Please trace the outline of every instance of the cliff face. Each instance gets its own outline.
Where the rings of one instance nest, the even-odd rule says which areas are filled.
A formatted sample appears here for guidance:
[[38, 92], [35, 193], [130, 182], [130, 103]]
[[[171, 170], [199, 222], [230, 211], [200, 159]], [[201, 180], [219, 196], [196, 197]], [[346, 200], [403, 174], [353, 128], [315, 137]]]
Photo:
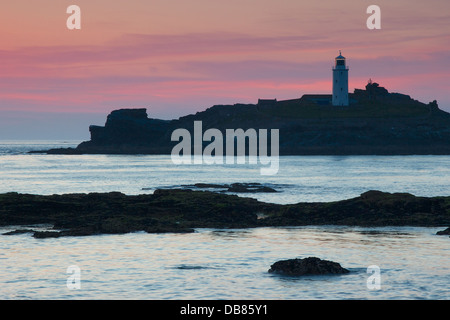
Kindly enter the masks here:
[[89, 129], [91, 136], [91, 140], [80, 144], [76, 149], [84, 153], [157, 153], [161, 152], [166, 153], [164, 146], [164, 141], [170, 121], [151, 119], [147, 117], [146, 109], [121, 109], [111, 112], [108, 116], [105, 126], [90, 126]]
[[124, 109], [113, 111], [107, 118], [105, 126], [90, 126], [91, 140], [82, 143], [75, 149], [48, 150], [49, 153], [169, 154], [176, 143], [171, 141], [171, 134], [175, 129], [184, 128], [190, 131], [193, 136], [193, 121], [202, 121], [203, 132], [209, 128], [219, 129], [225, 135], [225, 129], [279, 129], [280, 141], [280, 154], [300, 155], [305, 154], [331, 155], [360, 154], [450, 154], [450, 115], [438, 108], [436, 101], [426, 104], [417, 101], [406, 95], [390, 92], [376, 84], [369, 83], [364, 90], [356, 90], [350, 97], [350, 107], [336, 107], [331, 105], [331, 95], [306, 95], [299, 99], [280, 101], [272, 100], [268, 101], [262, 100], [257, 104], [246, 105], [242, 104], [214, 106], [202, 112], [168, 121], [148, 118], [145, 109]]

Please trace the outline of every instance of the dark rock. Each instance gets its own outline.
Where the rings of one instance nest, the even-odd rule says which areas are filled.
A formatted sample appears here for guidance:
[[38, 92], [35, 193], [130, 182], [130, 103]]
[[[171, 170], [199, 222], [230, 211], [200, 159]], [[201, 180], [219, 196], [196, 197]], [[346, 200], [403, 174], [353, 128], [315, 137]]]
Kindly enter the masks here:
[[38, 239], [49, 238], [58, 238], [62, 236], [61, 232], [51, 231], [36, 231], [35, 233], [34, 231], [33, 237]]
[[34, 233], [35, 231], [31, 229], [18, 229], [16, 230], [4, 233], [1, 235], [14, 235], [28, 233]]
[[440, 231], [439, 231], [435, 234], [440, 235], [450, 235], [450, 227], [447, 228], [447, 229]]
[[188, 188], [205, 189], [225, 189], [226, 192], [239, 193], [273, 193], [278, 191], [270, 187], [263, 185], [259, 183], [234, 183], [230, 185], [228, 184], [217, 184], [201, 183], [197, 183], [193, 185], [183, 185], [182, 187]]
[[413, 195], [404, 193], [389, 193], [377, 191], [371, 191], [360, 195], [362, 196], [350, 199], [326, 203], [304, 203], [292, 204], [283, 206], [277, 214], [269, 215], [260, 222], [268, 226], [283, 225], [324, 225], [328, 224], [339, 225], [355, 225], [368, 227], [381, 226], [441, 226], [450, 222], [450, 197], [417, 197]]
[[201, 183], [198, 183], [194, 184], [194, 187], [203, 189], [212, 188], [217, 188], [219, 189], [228, 188], [229, 186], [225, 184], [217, 184]]
[[150, 233], [191, 233], [195, 232], [195, 230], [191, 228], [185, 228], [174, 226], [152, 226], [144, 229], [145, 232]]
[[[329, 225], [370, 226], [412, 226], [433, 227], [448, 225], [450, 218], [450, 197], [417, 197], [411, 194], [370, 191], [351, 199], [325, 203], [302, 203], [281, 205], [262, 202], [255, 199], [217, 192], [179, 189], [157, 189], [153, 194], [127, 195], [117, 192], [103, 193], [50, 195], [36, 195], [13, 193], [0, 194], [0, 226], [26, 226], [42, 224], [53, 225], [53, 231], [41, 231], [33, 233], [36, 238], [106, 234], [119, 234], [142, 231], [149, 232], [193, 232], [195, 228], [245, 228], [277, 226]], [[264, 219], [257, 219], [263, 215]]]
[[278, 192], [274, 189], [266, 186], [264, 186], [258, 183], [234, 183], [228, 188], [228, 192], [241, 193], [271, 193]]
[[274, 263], [271, 267], [268, 272], [292, 276], [313, 275], [342, 274], [349, 273], [348, 269], [342, 268], [340, 264], [335, 262], [324, 260], [314, 257], [310, 257], [302, 259], [292, 259], [279, 261]]

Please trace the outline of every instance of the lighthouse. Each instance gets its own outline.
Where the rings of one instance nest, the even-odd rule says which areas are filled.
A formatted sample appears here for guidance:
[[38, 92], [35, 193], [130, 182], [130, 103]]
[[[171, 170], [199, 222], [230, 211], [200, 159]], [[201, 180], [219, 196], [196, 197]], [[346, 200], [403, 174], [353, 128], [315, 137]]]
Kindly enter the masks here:
[[333, 89], [332, 102], [333, 106], [349, 106], [348, 89], [348, 68], [346, 65], [346, 59], [342, 55], [340, 50], [339, 56], [335, 58], [335, 65], [332, 70], [333, 72]]

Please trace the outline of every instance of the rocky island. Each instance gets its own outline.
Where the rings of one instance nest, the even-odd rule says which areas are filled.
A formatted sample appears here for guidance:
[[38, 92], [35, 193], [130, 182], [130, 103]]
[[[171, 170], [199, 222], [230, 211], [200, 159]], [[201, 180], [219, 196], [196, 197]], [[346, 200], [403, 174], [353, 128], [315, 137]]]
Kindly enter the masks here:
[[[247, 228], [277, 226], [331, 225], [366, 226], [407, 226], [448, 227], [450, 223], [450, 197], [418, 197], [405, 193], [388, 193], [377, 191], [369, 191], [356, 198], [326, 203], [301, 203], [285, 205], [266, 203], [255, 199], [209, 191], [197, 191], [186, 189], [156, 190], [153, 194], [127, 195], [117, 192], [103, 193], [49, 195], [37, 195], [13, 193], [0, 194], [0, 226], [23, 226], [7, 234], [32, 233], [35, 238], [42, 238], [68, 236], [84, 236], [102, 234], [120, 234], [141, 231], [152, 233], [177, 233], [194, 232], [194, 228]], [[50, 231], [35, 231], [31, 225], [51, 225]]]
[[334, 106], [331, 102], [331, 95], [304, 95], [298, 99], [280, 101], [274, 100], [259, 100], [257, 104], [216, 105], [206, 110], [172, 120], [165, 120], [148, 118], [146, 109], [123, 109], [112, 111], [108, 116], [104, 126], [90, 126], [91, 139], [80, 144], [75, 148], [67, 148], [47, 150], [37, 150], [32, 152], [54, 154], [170, 154], [176, 142], [171, 141], [172, 132], [181, 127], [192, 133], [195, 121], [202, 121], [204, 129], [214, 128], [223, 132], [227, 129], [279, 129], [279, 155], [400, 155], [421, 154], [450, 155], [450, 114], [440, 109], [435, 101], [426, 104], [413, 99], [408, 95], [393, 93], [375, 83], [369, 82], [365, 89], [355, 89], [354, 93], [349, 94], [349, 106]]

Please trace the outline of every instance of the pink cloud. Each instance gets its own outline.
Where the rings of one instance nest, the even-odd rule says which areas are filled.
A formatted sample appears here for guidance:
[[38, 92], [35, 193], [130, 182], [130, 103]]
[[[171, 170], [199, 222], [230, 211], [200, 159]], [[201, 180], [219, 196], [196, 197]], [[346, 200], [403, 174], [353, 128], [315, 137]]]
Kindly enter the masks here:
[[[185, 114], [209, 103], [214, 104], [257, 101], [258, 97], [295, 98], [305, 93], [328, 93], [331, 89], [331, 66], [338, 49], [344, 47], [350, 68], [350, 90], [363, 87], [369, 78], [374, 78], [382, 85], [393, 85], [395, 90], [405, 90], [409, 88], [398, 79], [406, 80], [414, 88], [418, 88], [421, 80], [428, 77], [430, 86], [437, 81], [449, 80], [449, 53], [440, 50], [422, 52], [419, 59], [413, 59], [405, 47], [400, 47], [385, 56], [380, 48], [392, 46], [398, 41], [393, 37], [366, 39], [355, 32], [355, 37], [347, 39], [332, 39], [332, 34], [326, 37], [300, 36], [262, 36], [225, 32], [163, 35], [125, 34], [102, 45], [29, 47], [0, 51], [0, 110], [62, 110], [82, 112], [109, 112], [111, 107], [142, 106], [153, 105], [161, 115]], [[430, 88], [414, 98], [428, 98], [435, 89]], [[401, 39], [405, 43], [415, 40], [412, 35]], [[423, 36], [422, 40], [434, 42], [435, 38]], [[373, 46], [375, 55], [364, 55]], [[168, 111], [169, 105], [178, 111]]]

